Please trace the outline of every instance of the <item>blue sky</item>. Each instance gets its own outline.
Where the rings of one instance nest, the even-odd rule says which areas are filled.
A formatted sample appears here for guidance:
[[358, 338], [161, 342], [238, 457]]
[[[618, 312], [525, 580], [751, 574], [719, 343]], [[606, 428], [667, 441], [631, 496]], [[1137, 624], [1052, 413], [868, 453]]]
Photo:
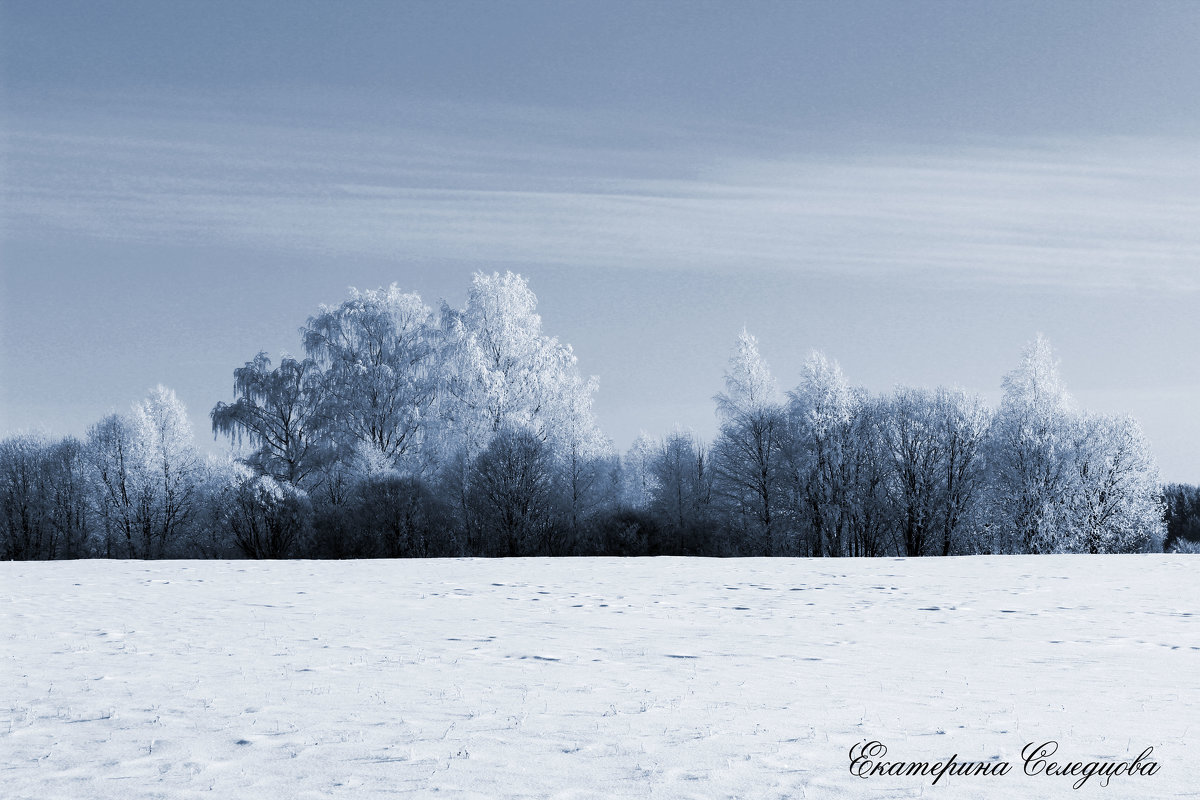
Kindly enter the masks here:
[[1200, 481], [1200, 73], [1200, 5], [1193, 3], [202, 3], [41, 3], [0, 1], [0, 281], [0, 434], [31, 427], [72, 434], [161, 381], [178, 390], [207, 441], [206, 410], [231, 394], [232, 370], [258, 351], [299, 350], [296, 330], [319, 303], [338, 302], [347, 288], [399, 284], [432, 301], [461, 302], [473, 270], [513, 269], [529, 276], [549, 332], [573, 344], [584, 371], [601, 376], [600, 421], [618, 444], [683, 423], [712, 436], [712, 400], [736, 332], [748, 325], [784, 387], [795, 383], [800, 362], [814, 346], [840, 361], [852, 380], [880, 392], [897, 383], [964, 385], [993, 398], [1024, 342], [1043, 331], [1058, 350], [1068, 386], [1084, 406], [1139, 416], [1168, 479]]

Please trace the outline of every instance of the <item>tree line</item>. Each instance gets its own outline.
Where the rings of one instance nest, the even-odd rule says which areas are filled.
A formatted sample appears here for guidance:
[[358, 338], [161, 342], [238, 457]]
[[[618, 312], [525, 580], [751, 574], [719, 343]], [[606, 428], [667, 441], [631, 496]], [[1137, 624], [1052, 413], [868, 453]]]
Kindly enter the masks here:
[[571, 348], [543, 332], [534, 294], [520, 275], [478, 273], [462, 308], [433, 308], [397, 287], [352, 293], [340, 305], [320, 307], [300, 330], [303, 357], [282, 356], [276, 364], [262, 351], [233, 372], [233, 398], [211, 410], [212, 433], [231, 444], [225, 457], [200, 456], [184, 407], [172, 391], [160, 385], [126, 414], [112, 414], [89, 428], [84, 439], [17, 435], [0, 441], [0, 555], [3, 559], [220, 557], [289, 558], [575, 555], [936, 556], [984, 553], [1104, 553], [1158, 551], [1200, 540], [1200, 498], [1195, 487], [1160, 487], [1154, 460], [1135, 419], [1080, 411], [1064, 388], [1049, 344], [1039, 335], [1004, 379], [1002, 400], [995, 410], [966, 390], [905, 388], [877, 395], [849, 384], [837, 363], [814, 351], [792, 389], [782, 393], [749, 332], [738, 335], [715, 404], [720, 430], [711, 444], [680, 428], [657, 438], [643, 434], [621, 455], [598, 428], [592, 405], [598, 381], [582, 376]]

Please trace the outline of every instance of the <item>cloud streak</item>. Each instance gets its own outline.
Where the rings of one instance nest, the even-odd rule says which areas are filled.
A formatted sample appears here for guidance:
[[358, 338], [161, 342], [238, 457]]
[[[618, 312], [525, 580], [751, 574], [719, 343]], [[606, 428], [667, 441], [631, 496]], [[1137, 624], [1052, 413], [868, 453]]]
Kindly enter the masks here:
[[1177, 291], [1200, 291], [1200, 142], [1121, 138], [958, 144], [899, 145], [848, 152], [736, 143], [728, 135], [714, 145], [676, 130], [597, 149], [585, 140], [588, 119], [498, 125], [482, 116], [449, 130], [411, 126], [398, 131], [374, 132], [255, 125], [232, 119], [184, 120], [167, 115], [151, 121], [19, 118], [4, 132], [7, 166], [2, 222], [10, 239], [68, 232], [115, 240], [214, 243], [325, 253], [334, 258], [370, 257], [719, 271], [780, 270], [1099, 288], [1148, 286]]

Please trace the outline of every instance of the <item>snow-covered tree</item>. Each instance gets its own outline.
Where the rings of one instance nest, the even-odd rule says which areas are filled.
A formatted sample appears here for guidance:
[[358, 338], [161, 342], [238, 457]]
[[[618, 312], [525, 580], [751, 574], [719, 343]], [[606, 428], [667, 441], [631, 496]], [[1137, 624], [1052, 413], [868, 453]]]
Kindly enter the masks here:
[[173, 391], [159, 384], [144, 400], [134, 405], [129, 415], [110, 415], [89, 429], [85, 450], [94, 489], [95, 514], [103, 531], [105, 555], [133, 558], [160, 558], [170, 554], [199, 510], [199, 488], [204, 478], [204, 464], [197, 451], [186, 410]]
[[422, 458], [433, 419], [431, 410], [435, 401], [438, 375], [436, 330], [430, 310], [415, 293], [404, 293], [394, 284], [387, 289], [364, 291], [352, 290], [349, 298], [337, 307], [322, 306], [302, 330], [305, 351], [322, 372], [320, 421], [348, 448], [374, 450], [405, 472], [422, 473], [428, 466]]
[[621, 459], [621, 470], [622, 478], [621, 501], [626, 507], [634, 509], [644, 509], [648, 507], [656, 485], [652, 465], [660, 444], [643, 430], [634, 441]]
[[582, 379], [571, 347], [541, 333], [541, 318], [536, 312], [537, 299], [522, 277], [510, 272], [503, 275], [476, 273], [463, 310], [443, 309], [443, 329], [447, 344], [448, 360], [445, 383], [449, 396], [446, 417], [470, 452], [478, 452], [499, 429], [522, 428], [558, 445], [574, 437], [584, 441], [595, 437], [590, 401], [597, 388], [596, 378]]
[[197, 510], [197, 494], [202, 465], [186, 409], [173, 391], [160, 384], [142, 401], [134, 406], [130, 421], [133, 437], [134, 451], [138, 460], [139, 502], [146, 506], [140, 513], [144, 546], [141, 557], [161, 557], [168, 552]]
[[738, 338], [724, 378], [725, 390], [714, 397], [721, 429], [713, 448], [714, 492], [721, 500], [727, 522], [738, 529], [752, 553], [774, 554], [786, 551], [781, 518], [782, 469], [787, 437], [787, 422], [776, 383], [758, 349], [757, 340], [744, 329]]
[[269, 475], [262, 475], [240, 466], [233, 471], [228, 489], [230, 496], [225, 521], [239, 550], [250, 559], [275, 559], [289, 557], [302, 542], [310, 526], [311, 503], [306, 493], [290, 483], [277, 481]]
[[724, 377], [724, 391], [716, 395], [717, 413], [722, 422], [741, 419], [777, 404], [780, 400], [778, 386], [759, 350], [757, 339], [744, 328], [737, 338], [734, 352], [730, 357]]
[[322, 414], [329, 410], [322, 402], [323, 377], [313, 359], [298, 360], [285, 356], [277, 367], [271, 369], [271, 359], [261, 351], [254, 359], [234, 371], [234, 391], [237, 398], [231, 405], [220, 401], [210, 413], [214, 435], [223, 434], [239, 445], [244, 439], [257, 449], [245, 460], [252, 468], [279, 481], [300, 485], [321, 466], [330, 449], [322, 429]]
[[986, 473], [985, 447], [994, 415], [980, 396], [961, 389], [939, 388], [936, 393], [937, 413], [943, 436], [944, 497], [940, 528], [940, 554], [947, 557], [957, 550], [966, 550], [978, 539], [982, 520], [980, 509]]
[[890, 475], [887, 487], [899, 522], [901, 551], [910, 556], [939, 554], [948, 556], [963, 536], [962, 528], [969, 520], [979, 493], [982, 476], [981, 448], [991, 416], [980, 399], [961, 390], [950, 389], [924, 390], [901, 387], [883, 405], [882, 434]]
[[1003, 541], [997, 543], [1001, 548], [1036, 553], [1061, 551], [1071, 535], [1072, 522], [1066, 505], [1070, 496], [1071, 432], [1075, 419], [1074, 404], [1064, 385], [1049, 342], [1040, 335], [1024, 349], [1020, 365], [1004, 377], [1002, 400], [996, 416], [991, 443], [991, 461], [994, 468], [992, 500], [993, 526]]
[[1161, 551], [1165, 534], [1164, 509], [1157, 468], [1139, 424], [1133, 418], [1108, 415], [1084, 414], [1079, 417], [1074, 428], [1070, 515], [1073, 525], [1072, 535], [1064, 543], [1066, 549], [1090, 553], [1120, 553]]
[[929, 391], [899, 387], [886, 402], [886, 421], [882, 429], [884, 442], [892, 479], [888, 484], [901, 526], [900, 537], [904, 554], [908, 556], [928, 555], [938, 530], [945, 473], [943, 431], [935, 398]]
[[808, 539], [807, 552], [815, 556], [842, 556], [852, 533], [855, 487], [855, 421], [862, 404], [862, 398], [853, 391], [837, 363], [829, 360], [821, 352], [813, 352], [802, 367], [801, 379], [796, 389], [790, 392], [789, 416], [792, 430], [789, 435], [788, 477], [797, 514], [807, 529]]
[[91, 555], [91, 539], [93, 524], [91, 505], [91, 476], [82, 442], [73, 437], [67, 437], [49, 445], [45, 450], [44, 465], [48, 481], [48, 514], [53, 536], [54, 551], [51, 557], [78, 558]]
[[73, 437], [52, 440], [38, 434], [19, 434], [0, 440], [0, 560], [24, 560], [86, 557], [92, 554], [94, 521], [90, 471], [82, 443]]
[[579, 405], [570, 415], [563, 426], [557, 448], [566, 528], [573, 539], [578, 539], [582, 532], [582, 527], [609, 496], [611, 466], [614, 455], [612, 443], [602, 435], [591, 412], [591, 394], [582, 391], [571, 393], [578, 399]]
[[96, 511], [102, 528], [103, 542], [102, 550], [107, 557], [138, 558], [140, 545], [145, 550], [138, 517], [144, 504], [139, 502], [145, 483], [141, 461], [136, 454], [133, 428], [128, 417], [116, 414], [111, 414], [90, 427], [87, 433], [87, 454], [92, 467], [95, 490]]
[[45, 444], [41, 437], [26, 434], [7, 438], [0, 442], [0, 557], [4, 560], [28, 560], [49, 558], [52, 547], [52, 537], [45, 500], [50, 487], [43, 467]]
[[445, 397], [439, 405], [442, 435], [440, 459], [466, 520], [473, 463], [501, 430], [525, 431], [542, 441], [563, 480], [562, 486], [577, 521], [586, 508], [591, 487], [596, 481], [596, 460], [604, 456], [610, 446], [599, 430], [591, 407], [598, 379], [581, 377], [572, 348], [542, 333], [540, 316], [536, 312], [537, 298], [521, 276], [510, 273], [476, 273], [465, 305], [460, 311], [443, 306], [442, 327], [444, 363], [441, 385]]

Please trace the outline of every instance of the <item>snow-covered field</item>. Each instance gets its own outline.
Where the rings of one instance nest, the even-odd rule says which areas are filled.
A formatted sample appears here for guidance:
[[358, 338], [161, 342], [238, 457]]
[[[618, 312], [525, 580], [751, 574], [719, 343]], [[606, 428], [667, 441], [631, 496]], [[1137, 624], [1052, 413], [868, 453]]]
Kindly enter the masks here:
[[[86, 562], [0, 564], [0, 795], [11, 798], [622, 797], [770, 798], [899, 797], [1195, 797], [1200, 790], [1200, 558], [1167, 556], [1042, 557], [909, 560], [544, 559], [333, 562]], [[1076, 778], [1023, 775], [1020, 752], [1025, 743], [1058, 740], [1060, 760], [1125, 760], [1152, 746], [1159, 773], [1070, 786]], [[853, 777], [847, 751], [866, 739], [885, 743], [889, 760], [1011, 761], [1010, 774], [990, 777]]]

